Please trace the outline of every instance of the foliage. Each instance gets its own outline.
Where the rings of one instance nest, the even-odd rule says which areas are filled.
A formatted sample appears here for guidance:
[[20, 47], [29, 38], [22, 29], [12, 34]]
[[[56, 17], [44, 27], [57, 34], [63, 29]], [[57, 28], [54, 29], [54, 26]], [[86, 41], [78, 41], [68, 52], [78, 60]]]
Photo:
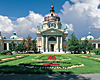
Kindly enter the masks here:
[[77, 50], [78, 52], [79, 50], [79, 42], [75, 35], [74, 34], [73, 32], [69, 37], [70, 37], [70, 41], [69, 39], [67, 46], [67, 50], [71, 51], [71, 54], [73, 50], [75, 54]]
[[37, 51], [36, 42], [36, 38], [32, 40], [32, 48], [30, 48], [36, 52]]
[[25, 41], [24, 43], [24, 47], [25, 47], [27, 51], [36, 50], [36, 39], [32, 40], [33, 39], [29, 36], [28, 36]]
[[92, 49], [93, 51], [93, 47], [92, 43], [90, 43], [86, 38], [82, 43], [81, 47], [82, 45], [82, 50], [85, 54], [87, 50], [88, 52], [89, 50], [89, 54]]
[[100, 55], [100, 48], [96, 49], [94, 49], [90, 52], [94, 52], [96, 55]]
[[88, 52], [89, 50], [89, 54], [90, 52], [93, 48], [92, 42], [91, 44], [87, 39], [83, 41], [77, 39], [75, 35], [74, 34], [73, 32], [70, 36], [70, 40], [66, 43], [68, 43], [67, 46], [67, 50], [71, 51], [72, 54], [72, 52], [77, 53], [81, 53], [83, 51], [85, 54], [87, 50]]
[[29, 35], [25, 41], [25, 39], [20, 43], [15, 44], [13, 41], [10, 43], [9, 49], [12, 51], [16, 51], [16, 52], [20, 51], [20, 52], [24, 51], [28, 51], [32, 50], [36, 51], [37, 50], [36, 47], [36, 38], [32, 40], [30, 36]]
[[6, 51], [2, 51], [0, 54], [5, 55], [8, 53], [11, 53], [11, 50], [4, 50]]
[[14, 51], [15, 51], [15, 46], [16, 44], [12, 41], [9, 46], [9, 50]]
[[17, 43], [15, 46], [15, 51], [16, 51], [19, 52], [17, 51], [23, 52], [21, 51], [26, 51], [26, 49], [24, 45], [25, 39], [20, 43]]

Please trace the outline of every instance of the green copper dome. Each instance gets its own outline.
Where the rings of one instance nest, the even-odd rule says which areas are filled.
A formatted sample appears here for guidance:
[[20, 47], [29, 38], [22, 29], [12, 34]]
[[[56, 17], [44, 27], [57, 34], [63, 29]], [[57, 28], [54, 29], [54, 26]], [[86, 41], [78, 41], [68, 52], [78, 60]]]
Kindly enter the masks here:
[[16, 33], [15, 31], [12, 36], [11, 35], [10, 39], [16, 39], [17, 38]]
[[91, 36], [91, 32], [89, 32], [87, 38], [88, 39], [95, 39], [93, 38], [95, 37]]

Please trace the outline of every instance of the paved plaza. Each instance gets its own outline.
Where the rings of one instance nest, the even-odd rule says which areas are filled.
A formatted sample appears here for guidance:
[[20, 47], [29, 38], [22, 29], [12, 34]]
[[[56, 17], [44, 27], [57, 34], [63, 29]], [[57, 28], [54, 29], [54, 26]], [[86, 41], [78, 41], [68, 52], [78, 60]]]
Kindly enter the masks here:
[[0, 80], [100, 80], [100, 74], [82, 74], [68, 75], [69, 74], [65, 75], [60, 75], [56, 74], [52, 75], [40, 74], [0, 74]]

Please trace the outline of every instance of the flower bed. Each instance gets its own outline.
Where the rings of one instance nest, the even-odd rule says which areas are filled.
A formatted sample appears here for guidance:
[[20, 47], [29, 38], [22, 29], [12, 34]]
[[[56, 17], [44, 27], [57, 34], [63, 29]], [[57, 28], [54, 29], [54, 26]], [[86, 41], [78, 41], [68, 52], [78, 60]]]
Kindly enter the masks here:
[[100, 62], [100, 58], [93, 57], [91, 56], [83, 55], [79, 55], [79, 57], [81, 57], [93, 60], [98, 61]]
[[50, 63], [52, 64], [47, 63], [43, 63], [43, 65], [61, 65], [58, 63]]
[[56, 57], [54, 56], [52, 56], [54, 57], [50, 56], [46, 59], [56, 59]]
[[13, 59], [24, 56], [25, 55], [22, 55], [13, 57], [2, 59], [0, 61], [8, 60], [9, 59]]
[[61, 60], [67, 60], [68, 59], [69, 61], [70, 58], [63, 55], [39, 55], [41, 56], [37, 56], [34, 60], [54, 60], [52, 59]]
[[10, 62], [9, 61], [20, 59], [28, 56], [30, 55], [19, 55], [21, 56], [9, 57], [11, 58], [0, 59], [0, 63]]
[[[49, 64], [48, 66], [48, 63], [45, 63], [45, 65], [34, 65], [26, 64], [18, 65], [16, 66], [23, 67], [31, 68], [35, 69], [33, 68], [38, 69], [70, 69], [79, 67], [83, 67], [85, 65], [83, 64], [74, 65], [72, 64], [64, 66], [60, 65], [51, 65]], [[59, 63], [54, 63], [57, 64]], [[26, 65], [26, 66], [25, 67], [25, 65]]]

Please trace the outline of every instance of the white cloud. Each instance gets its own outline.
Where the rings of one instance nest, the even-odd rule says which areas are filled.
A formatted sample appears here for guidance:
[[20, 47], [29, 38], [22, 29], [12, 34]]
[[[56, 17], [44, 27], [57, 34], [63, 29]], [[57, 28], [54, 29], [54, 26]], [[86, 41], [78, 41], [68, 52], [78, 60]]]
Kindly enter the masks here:
[[[88, 34], [89, 30], [89, 28], [90, 26], [93, 30], [94, 28], [100, 30], [100, 10], [98, 8], [99, 3], [100, 5], [100, 0], [69, 0], [71, 1], [75, 4], [71, 4], [67, 1], [62, 5], [63, 9], [61, 9], [61, 11], [58, 15], [60, 16], [63, 23], [63, 24], [67, 25], [69, 31], [75, 31], [75, 34], [80, 37], [81, 37]], [[6, 16], [1, 16], [0, 14], [0, 31], [7, 33], [8, 31], [11, 34], [12, 34], [13, 30], [14, 32], [14, 26], [16, 30], [15, 31], [17, 32], [18, 36], [22, 36], [23, 37], [28, 35], [29, 34], [35, 35], [36, 34], [36, 30], [37, 24], [38, 26], [40, 22], [41, 24], [43, 20], [43, 16], [39, 14], [32, 12], [34, 11], [29, 11], [29, 15], [25, 17], [18, 18], [16, 21], [11, 21], [11, 19], [10, 19]], [[6, 36], [10, 36], [12, 35], [7, 34], [3, 35]], [[98, 38], [100, 34], [100, 33], [97, 33]], [[16, 24], [13, 24], [14, 23]], [[96, 32], [95, 33], [96, 35]]]
[[89, 27], [100, 28], [100, 9], [98, 9], [98, 5], [100, 4], [100, 0], [69, 0], [71, 1], [75, 4], [71, 4], [67, 1], [64, 3], [62, 7], [64, 8], [62, 10], [61, 8], [61, 13], [59, 13], [59, 15], [61, 18], [63, 23], [65, 24], [68, 23], [66, 24], [71, 24], [75, 27], [73, 27], [76, 34], [77, 35], [80, 37], [85, 34], [87, 34], [89, 29], [87, 28]]
[[24, 34], [20, 36], [27, 35], [32, 33], [36, 34], [37, 28], [36, 28], [38, 24], [39, 26], [40, 22], [41, 24], [43, 20], [43, 16], [39, 14], [34, 13], [33, 11], [29, 11], [29, 15], [25, 17], [18, 18], [17, 21], [18, 25], [14, 25], [16, 28], [18, 34]]
[[74, 31], [73, 28], [73, 24], [64, 24], [65, 28], [67, 25], [68, 31]]
[[[26, 35], [33, 34], [31, 35], [36, 35], [37, 28], [37, 24], [38, 26], [41, 22], [42, 24], [43, 18], [43, 16], [39, 14], [32, 12], [34, 11], [29, 11], [29, 15], [25, 17], [18, 18], [17, 20], [13, 22], [14, 21], [10, 21], [12, 20], [10, 19], [6, 16], [1, 16], [0, 14], [0, 31], [2, 31], [4, 37], [5, 36], [9, 36], [10, 39], [10, 36], [14, 33], [12, 32], [16, 31], [17, 35], [21, 37], [25, 37], [24, 38], [28, 36]], [[12, 23], [16, 23], [16, 25], [14, 24]], [[9, 32], [9, 34], [6, 33]]]
[[0, 31], [2, 31], [8, 33], [12, 31], [13, 29], [13, 25], [11, 20], [6, 16], [4, 16], [0, 15]]

